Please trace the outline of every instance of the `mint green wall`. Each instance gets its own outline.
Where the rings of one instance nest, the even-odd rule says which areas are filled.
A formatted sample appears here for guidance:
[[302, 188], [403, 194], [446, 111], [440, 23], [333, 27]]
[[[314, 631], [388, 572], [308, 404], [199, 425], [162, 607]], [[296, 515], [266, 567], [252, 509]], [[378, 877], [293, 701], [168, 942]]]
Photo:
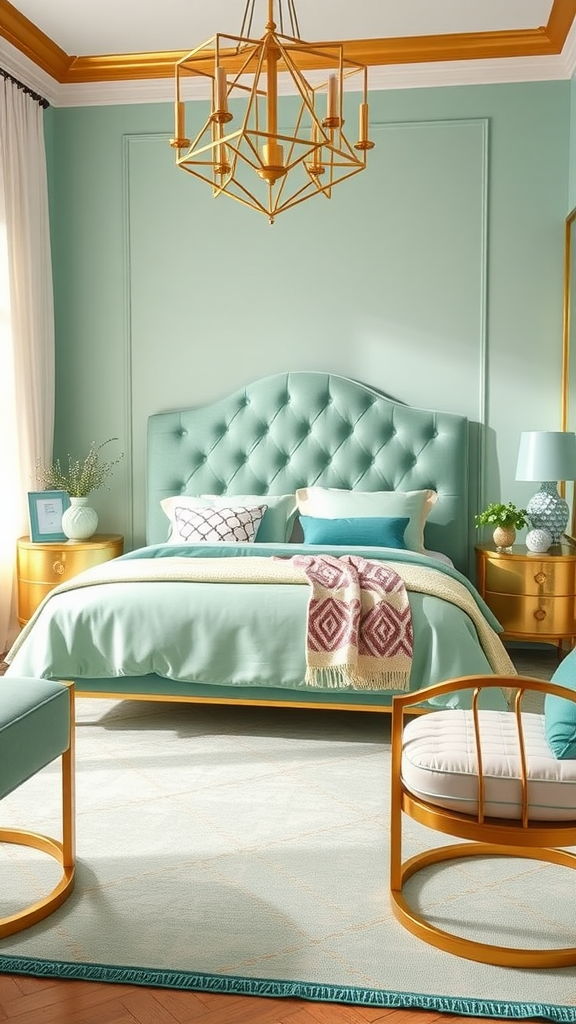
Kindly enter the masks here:
[[561, 359], [563, 227], [568, 202], [571, 86], [569, 82], [374, 92], [371, 97], [371, 133], [376, 143], [366, 172], [336, 188], [330, 201], [318, 197], [279, 217], [276, 224], [224, 197], [214, 201], [207, 186], [176, 169], [170, 147], [172, 104], [52, 109], [47, 119], [57, 338], [56, 452], [81, 451], [93, 440], [119, 435], [127, 455], [107, 490], [95, 495], [101, 528], [125, 532], [129, 544], [143, 541], [144, 444], [147, 415], [163, 409], [211, 401], [262, 375], [292, 369], [324, 369], [360, 379], [410, 404], [465, 413], [476, 425], [471, 455], [473, 483], [484, 499], [527, 500], [535, 487], [513, 482], [519, 431], [558, 428]]

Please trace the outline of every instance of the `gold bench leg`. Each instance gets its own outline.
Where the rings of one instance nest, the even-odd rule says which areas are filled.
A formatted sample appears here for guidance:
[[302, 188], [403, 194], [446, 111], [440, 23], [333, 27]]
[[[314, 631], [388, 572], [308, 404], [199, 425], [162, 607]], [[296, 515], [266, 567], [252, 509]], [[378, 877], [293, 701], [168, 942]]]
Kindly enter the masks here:
[[17, 913], [0, 918], [0, 939], [22, 930], [40, 921], [61, 906], [71, 893], [75, 882], [75, 731], [74, 704], [74, 684], [67, 683], [69, 689], [70, 711], [70, 724], [69, 747], [61, 756], [62, 798], [62, 842], [39, 833], [15, 829], [0, 829], [0, 843], [10, 843], [36, 849], [53, 857], [62, 867], [62, 874], [56, 886], [45, 896]]

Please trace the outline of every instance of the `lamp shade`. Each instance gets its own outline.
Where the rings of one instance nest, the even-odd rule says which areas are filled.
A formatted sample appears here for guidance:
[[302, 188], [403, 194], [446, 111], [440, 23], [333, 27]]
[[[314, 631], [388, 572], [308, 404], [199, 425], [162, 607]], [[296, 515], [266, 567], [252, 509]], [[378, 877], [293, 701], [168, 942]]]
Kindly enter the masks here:
[[516, 472], [516, 480], [525, 481], [568, 481], [576, 480], [576, 433], [561, 431], [529, 431], [521, 433]]

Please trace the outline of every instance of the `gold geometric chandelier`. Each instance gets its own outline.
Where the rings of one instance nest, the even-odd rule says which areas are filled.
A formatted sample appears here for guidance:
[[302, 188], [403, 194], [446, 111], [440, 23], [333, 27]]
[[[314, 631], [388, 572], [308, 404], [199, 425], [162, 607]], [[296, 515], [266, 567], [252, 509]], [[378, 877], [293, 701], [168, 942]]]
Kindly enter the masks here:
[[[293, 0], [286, 0], [292, 35], [283, 35], [284, 15], [283, 0], [277, 0], [280, 33], [273, 19], [274, 0], [268, 0], [268, 19], [262, 39], [249, 38], [256, 0], [247, 0], [239, 37], [218, 33], [176, 63], [175, 137], [169, 143], [177, 152], [176, 165], [211, 186], [214, 196], [227, 195], [267, 216], [272, 224], [277, 215], [316, 195], [330, 198], [334, 186], [366, 168], [366, 152], [375, 145], [368, 137], [367, 67], [345, 58], [342, 43], [306, 43], [300, 37]], [[210, 102], [208, 116], [195, 135], [186, 131], [186, 119], [193, 123], [200, 102], [189, 103], [191, 78], [202, 76], [209, 80]], [[360, 92], [357, 139], [352, 145], [344, 133], [343, 103], [345, 90]], [[299, 106], [290, 128], [279, 122], [279, 86], [288, 75]]]

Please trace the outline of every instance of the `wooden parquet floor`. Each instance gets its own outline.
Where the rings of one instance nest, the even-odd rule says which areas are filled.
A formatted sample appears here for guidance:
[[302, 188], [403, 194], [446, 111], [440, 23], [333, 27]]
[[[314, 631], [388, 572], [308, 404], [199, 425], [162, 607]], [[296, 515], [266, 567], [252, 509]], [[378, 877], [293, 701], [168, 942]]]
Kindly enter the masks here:
[[471, 1018], [411, 1010], [402, 1011], [307, 1002], [296, 1000], [186, 992], [111, 984], [74, 981], [56, 981], [18, 976], [0, 975], [0, 1022], [14, 1024], [377, 1024], [384, 1021], [388, 1024], [470, 1024]]

